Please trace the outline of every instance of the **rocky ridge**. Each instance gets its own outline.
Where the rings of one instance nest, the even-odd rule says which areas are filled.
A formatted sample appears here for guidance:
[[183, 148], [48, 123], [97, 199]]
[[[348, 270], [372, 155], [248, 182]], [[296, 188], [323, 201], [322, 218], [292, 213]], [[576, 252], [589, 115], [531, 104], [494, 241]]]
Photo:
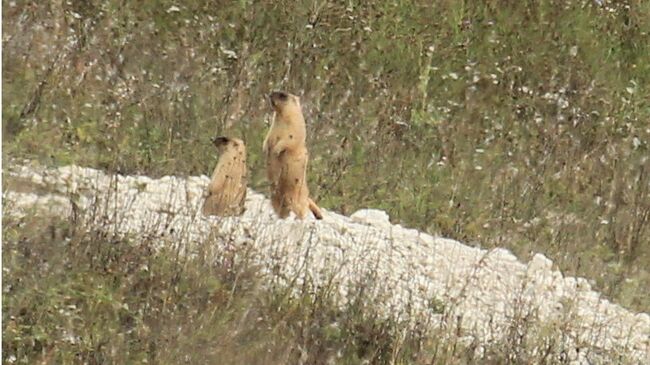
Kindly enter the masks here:
[[208, 176], [150, 178], [146, 176], [109, 175], [99, 170], [70, 166], [53, 169], [23, 165], [13, 165], [5, 169], [6, 183], [3, 194], [4, 213], [18, 217], [30, 214], [82, 215], [85, 219], [117, 234], [154, 237], [162, 244], [175, 245], [188, 255], [206, 249], [204, 242], [213, 242], [221, 247], [209, 247], [217, 257], [231, 256], [233, 260], [248, 260], [257, 266], [270, 284], [314, 290], [331, 289], [343, 307], [359, 288], [363, 288], [365, 297], [385, 316], [392, 316], [415, 325], [427, 325], [458, 334], [466, 341], [477, 344], [477, 350], [508, 335], [528, 331], [541, 334], [550, 328], [562, 344], [565, 359], [575, 363], [605, 363], [604, 359], [621, 357], [633, 362], [650, 363], [650, 315], [643, 313], [633, 313], [603, 298], [582, 278], [564, 277], [545, 256], [537, 253], [529, 263], [522, 263], [506, 249], [485, 250], [392, 224], [384, 212], [370, 209], [360, 210], [348, 217], [326, 211], [324, 221], [276, 219], [267, 198], [249, 189], [244, 214], [240, 217], [222, 218], [201, 216], [200, 210], [208, 180]]

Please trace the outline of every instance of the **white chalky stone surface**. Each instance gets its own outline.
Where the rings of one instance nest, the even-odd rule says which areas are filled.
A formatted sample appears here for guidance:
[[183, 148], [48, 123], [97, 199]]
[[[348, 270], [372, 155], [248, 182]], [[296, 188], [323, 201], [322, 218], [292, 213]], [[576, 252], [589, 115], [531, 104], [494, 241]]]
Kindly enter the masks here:
[[[201, 216], [200, 209], [209, 178], [205, 176], [182, 178], [171, 176], [155, 179], [144, 176], [114, 176], [93, 169], [70, 166], [53, 169], [13, 165], [5, 173], [42, 193], [6, 190], [3, 194], [4, 213], [16, 216], [31, 214], [53, 214], [64, 216], [74, 210], [94, 219], [115, 233], [159, 237], [161, 244], [179, 245], [185, 254], [192, 254], [204, 242], [222, 243], [225, 247], [215, 247], [215, 252], [235, 252], [259, 267], [261, 273], [271, 284], [337, 288], [339, 301], [343, 307], [359, 284], [367, 288], [363, 295], [386, 316], [461, 333], [462, 338], [484, 344], [499, 340], [520, 317], [543, 325], [562, 323], [567, 356], [571, 363], [594, 363], [600, 354], [619, 354], [639, 363], [650, 363], [650, 316], [644, 313], [636, 314], [604, 299], [582, 278], [565, 277], [553, 267], [553, 262], [539, 253], [526, 265], [505, 249], [486, 250], [470, 247], [456, 241], [437, 237], [391, 224], [385, 212], [372, 209], [361, 210], [347, 217], [324, 210], [324, 220], [278, 220], [263, 194], [248, 190], [245, 214], [240, 217], [221, 218]], [[208, 240], [214, 234], [228, 239]]]

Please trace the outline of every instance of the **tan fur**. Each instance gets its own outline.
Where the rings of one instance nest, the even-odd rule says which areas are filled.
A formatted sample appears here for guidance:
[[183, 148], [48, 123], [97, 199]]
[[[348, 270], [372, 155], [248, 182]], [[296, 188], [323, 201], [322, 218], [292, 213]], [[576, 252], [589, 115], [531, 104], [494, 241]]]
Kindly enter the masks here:
[[217, 137], [213, 141], [221, 155], [211, 177], [211, 181], [208, 186], [208, 195], [205, 200], [202, 209], [203, 215], [231, 216], [236, 215], [241, 215], [244, 211], [244, 203], [246, 195], [247, 174], [246, 161], [246, 149], [244, 143], [239, 139], [235, 138]]
[[322, 219], [322, 214], [319, 208], [313, 200], [309, 198], [309, 191], [306, 179], [306, 174], [308, 159], [308, 152], [305, 144], [306, 136], [306, 129], [299, 98], [295, 95], [279, 92], [273, 92], [269, 97], [275, 112], [274, 120], [263, 144], [263, 150], [267, 160], [267, 176], [271, 184], [271, 194], [272, 206], [280, 218], [286, 218], [292, 210], [300, 220], [304, 218], [310, 210], [317, 219]]

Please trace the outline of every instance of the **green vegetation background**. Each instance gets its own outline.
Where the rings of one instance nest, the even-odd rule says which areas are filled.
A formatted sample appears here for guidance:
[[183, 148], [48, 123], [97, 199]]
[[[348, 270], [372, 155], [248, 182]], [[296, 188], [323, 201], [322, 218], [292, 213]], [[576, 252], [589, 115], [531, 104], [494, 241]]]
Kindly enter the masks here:
[[218, 133], [243, 137], [248, 145], [252, 187], [265, 192], [261, 143], [271, 116], [264, 95], [275, 88], [301, 95], [309, 125], [310, 185], [322, 206], [346, 214], [367, 206], [386, 210], [395, 222], [485, 247], [508, 246], [524, 259], [532, 252], [548, 253], [565, 271], [597, 280], [599, 288], [629, 307], [648, 310], [648, 270], [650, 249], [648, 169], [650, 130], [650, 3], [620, 2], [600, 7], [589, 1], [491, 1], [480, 3], [451, 1], [425, 2], [228, 2], [218, 3], [157, 1], [139, 2], [106, 1], [39, 4], [19, 1], [3, 3], [3, 157], [27, 157], [52, 165], [77, 164], [130, 174], [209, 174], [217, 157], [208, 139]]
[[209, 174], [218, 157], [208, 140], [217, 133], [242, 137], [248, 145], [251, 188], [266, 192], [260, 149], [271, 115], [264, 95], [277, 88], [300, 95], [308, 125], [310, 187], [322, 207], [348, 215], [360, 208], [386, 209], [393, 222], [484, 247], [508, 247], [524, 260], [536, 251], [548, 255], [567, 274], [588, 277], [609, 298], [633, 310], [650, 311], [650, 161], [650, 2], [644, 1], [347, 1], [270, 1], [62, 1], [40, 2], [4, 0], [3, 4], [3, 160], [32, 159], [48, 165], [78, 164], [127, 174], [170, 175]]

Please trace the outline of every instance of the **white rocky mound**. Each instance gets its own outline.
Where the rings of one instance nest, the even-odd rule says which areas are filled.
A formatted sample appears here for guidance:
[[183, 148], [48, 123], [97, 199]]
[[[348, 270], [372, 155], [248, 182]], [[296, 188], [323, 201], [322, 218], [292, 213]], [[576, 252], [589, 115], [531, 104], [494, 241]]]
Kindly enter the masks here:
[[192, 254], [210, 242], [224, 246], [211, 248], [216, 254], [233, 253], [236, 259], [245, 259], [258, 266], [269, 283], [313, 290], [333, 288], [342, 306], [362, 286], [369, 305], [375, 305], [383, 314], [416, 324], [424, 324], [476, 344], [478, 350], [507, 336], [521, 336], [532, 331], [541, 337], [550, 335], [561, 343], [564, 361], [579, 363], [602, 362], [602, 355], [650, 364], [650, 315], [643, 313], [635, 314], [600, 297], [583, 278], [564, 277], [546, 257], [538, 254], [526, 265], [505, 249], [484, 250], [391, 224], [385, 212], [374, 210], [361, 210], [349, 217], [327, 212], [323, 221], [278, 220], [275, 216], [267, 199], [262, 195], [249, 190], [244, 216], [229, 218], [205, 218], [199, 213], [208, 180], [207, 176], [183, 178], [169, 176], [154, 180], [145, 176], [112, 176], [97, 170], [73, 166], [51, 169], [12, 165], [4, 175], [21, 183], [3, 193], [4, 214], [70, 214], [74, 210], [115, 233], [159, 237], [161, 244], [180, 245], [185, 254]]

